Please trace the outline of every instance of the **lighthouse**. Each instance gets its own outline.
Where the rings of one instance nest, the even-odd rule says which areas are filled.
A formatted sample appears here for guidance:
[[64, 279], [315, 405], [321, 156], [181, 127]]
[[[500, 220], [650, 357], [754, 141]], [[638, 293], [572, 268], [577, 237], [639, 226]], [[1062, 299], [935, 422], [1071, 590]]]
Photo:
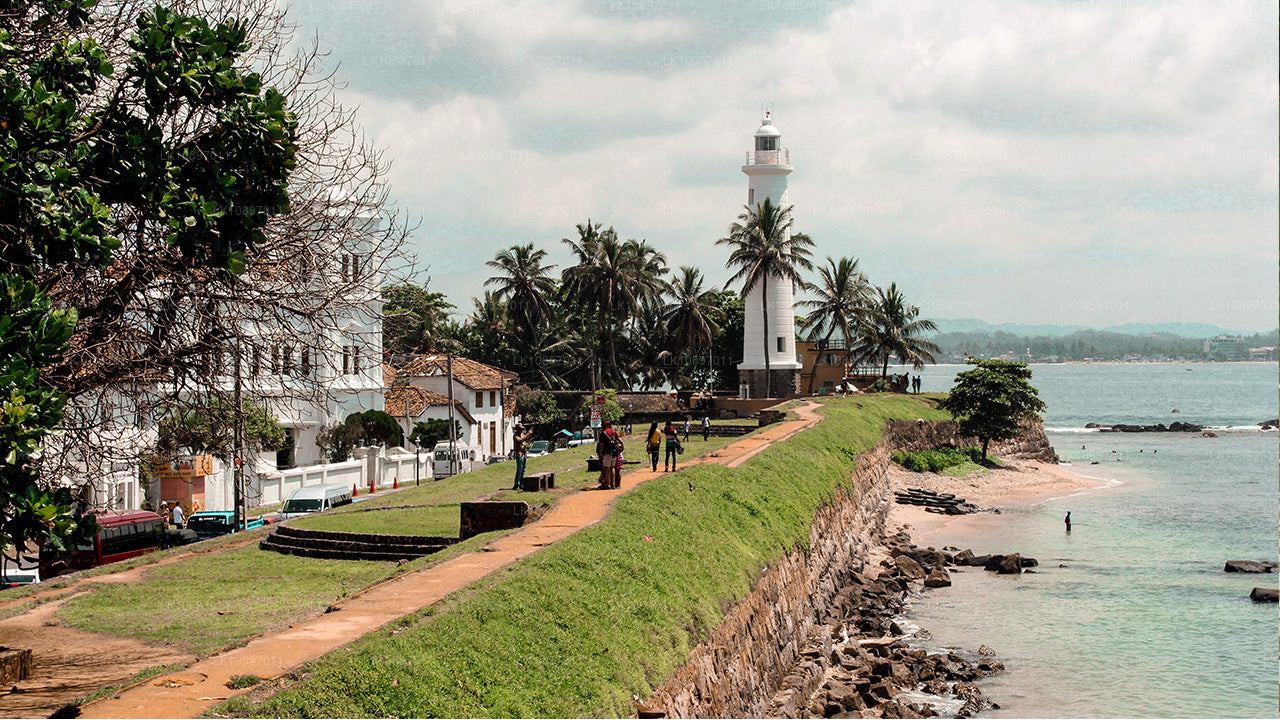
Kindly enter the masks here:
[[[743, 361], [738, 365], [741, 391], [750, 397], [786, 396], [798, 392], [801, 364], [797, 359], [795, 343], [794, 290], [791, 280], [771, 277], [759, 283], [744, 295], [744, 334]], [[793, 170], [789, 157], [789, 151], [781, 145], [781, 134], [773, 124], [770, 112], [766, 111], [761, 124], [754, 134], [754, 149], [746, 153], [746, 161], [741, 169], [748, 177], [747, 205], [754, 211], [768, 199], [772, 205], [782, 208], [788, 207], [787, 178]], [[761, 309], [760, 293], [767, 290], [767, 316]], [[767, 346], [769, 372], [773, 375], [771, 384], [766, 376], [765, 347]]]

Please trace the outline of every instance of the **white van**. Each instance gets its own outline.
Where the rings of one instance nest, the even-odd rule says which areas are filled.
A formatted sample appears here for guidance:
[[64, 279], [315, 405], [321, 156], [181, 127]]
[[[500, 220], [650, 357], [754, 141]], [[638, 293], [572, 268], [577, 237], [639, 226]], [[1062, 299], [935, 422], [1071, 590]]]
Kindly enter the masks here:
[[0, 556], [0, 589], [41, 583], [38, 562], [29, 562], [15, 561], [7, 557]]
[[325, 485], [301, 488], [293, 492], [285, 502], [281, 510], [282, 518], [286, 520], [315, 512], [319, 512], [350, 503], [352, 502], [352, 488], [342, 485]]
[[432, 470], [434, 478], [448, 477], [452, 474], [470, 472], [482, 456], [482, 452], [478, 447], [456, 444], [454, 450], [454, 461], [451, 467], [449, 446], [447, 442], [440, 442], [432, 449]]

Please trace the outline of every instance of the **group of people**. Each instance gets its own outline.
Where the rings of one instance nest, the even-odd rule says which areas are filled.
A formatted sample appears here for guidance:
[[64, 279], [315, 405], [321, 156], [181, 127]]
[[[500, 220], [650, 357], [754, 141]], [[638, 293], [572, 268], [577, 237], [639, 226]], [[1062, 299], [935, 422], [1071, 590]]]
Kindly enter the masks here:
[[[687, 441], [692, 432], [692, 419], [686, 415], [682, 428], [678, 429], [670, 419], [660, 430], [657, 422], [652, 423], [646, 436], [646, 448], [653, 472], [657, 471], [659, 461], [665, 447], [664, 472], [676, 471], [679, 454], [683, 452], [683, 441]], [[630, 425], [626, 426], [625, 433], [619, 433], [609, 420], [604, 420], [596, 439], [596, 455], [600, 461], [600, 475], [599, 488], [604, 489], [616, 489], [620, 487], [621, 471], [625, 462], [624, 455], [625, 444], [624, 435], [630, 435]], [[514, 428], [513, 451], [516, 467], [513, 489], [522, 488], [530, 444], [533, 436], [533, 430], [518, 423]], [[710, 439], [710, 417], [705, 414], [700, 422], [704, 441]]]

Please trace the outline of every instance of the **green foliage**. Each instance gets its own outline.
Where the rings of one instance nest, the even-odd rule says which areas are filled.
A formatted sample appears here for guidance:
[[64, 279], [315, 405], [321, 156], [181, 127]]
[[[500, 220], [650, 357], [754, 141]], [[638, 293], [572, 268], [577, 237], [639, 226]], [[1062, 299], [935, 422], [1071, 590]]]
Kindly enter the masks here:
[[268, 409], [244, 400], [238, 414], [231, 399], [216, 398], [205, 406], [186, 406], [158, 423], [157, 455], [173, 456], [184, 450], [194, 453], [207, 453], [229, 462], [235, 455], [235, 426], [239, 415], [245, 448], [251, 452], [280, 449], [286, 442], [285, 431]]
[[[285, 97], [237, 64], [248, 49], [245, 23], [231, 20], [214, 26], [199, 18], [157, 7], [141, 15], [118, 73], [103, 49], [90, 39], [55, 40], [35, 63], [0, 38], [0, 142], [6, 147], [0, 168], [0, 246], [5, 247], [4, 267], [30, 272], [41, 267], [73, 263], [106, 266], [119, 244], [113, 219], [127, 206], [135, 217], [157, 221], [167, 243], [195, 264], [237, 272], [243, 270], [245, 253], [255, 247], [269, 216], [288, 210], [287, 181], [295, 161], [296, 118], [285, 108]], [[199, 133], [179, 139], [170, 133], [173, 125], [203, 114], [214, 119]], [[116, 88], [109, 102], [93, 102], [107, 84]]]
[[70, 489], [62, 486], [44, 488], [39, 481], [38, 455], [43, 438], [61, 423], [65, 397], [40, 378], [39, 368], [60, 350], [75, 328], [75, 311], [52, 310], [47, 299], [31, 282], [0, 274], [0, 504], [0, 552], [12, 548], [24, 551], [29, 540], [61, 551], [96, 530], [92, 519], [80, 519], [73, 511], [75, 503]]
[[389, 414], [380, 410], [369, 410], [349, 415], [343, 424], [354, 429], [353, 436], [361, 445], [380, 445], [394, 446], [403, 444], [403, 432], [397, 421]]
[[[594, 391], [594, 396], [587, 401], [594, 405], [596, 397], [604, 396], [604, 403], [601, 412], [601, 419], [612, 423], [616, 423], [622, 418], [623, 412], [617, 401], [617, 391], [612, 388], [605, 388]], [[589, 408], [583, 407], [584, 416], [588, 412]]]
[[433, 352], [449, 333], [448, 324], [448, 313], [455, 307], [447, 301], [443, 293], [429, 291], [427, 285], [419, 286], [406, 283], [385, 287], [382, 291], [384, 316], [382, 325], [384, 351], [394, 354]]
[[[428, 449], [434, 447], [436, 443], [448, 440], [448, 427], [449, 423], [447, 419], [429, 419], [416, 423], [408, 439], [417, 446]], [[454, 419], [454, 440], [460, 439], [462, 433], [461, 422]]]
[[563, 423], [567, 417], [566, 413], [557, 406], [554, 395], [550, 391], [538, 390], [532, 390], [517, 395], [515, 402], [515, 412], [525, 425], [551, 425]]
[[885, 379], [881, 378], [874, 381], [865, 391], [869, 393], [881, 393], [894, 392], [894, 387]]
[[951, 413], [959, 422], [961, 430], [967, 434], [977, 436], [982, 443], [982, 454], [985, 459], [990, 441], [1011, 439], [1019, 435], [1019, 421], [1038, 417], [1045, 407], [1035, 387], [1030, 384], [1031, 370], [1025, 363], [996, 360], [972, 360], [968, 363], [977, 367], [957, 374], [955, 385], [948, 396], [940, 402], [939, 407]]
[[892, 456], [892, 460], [904, 468], [914, 472], [930, 472], [939, 473], [949, 468], [963, 464], [971, 461], [981, 463], [983, 459], [982, 451], [977, 447], [957, 448], [947, 445], [942, 447], [924, 451], [914, 452], [897, 451]]

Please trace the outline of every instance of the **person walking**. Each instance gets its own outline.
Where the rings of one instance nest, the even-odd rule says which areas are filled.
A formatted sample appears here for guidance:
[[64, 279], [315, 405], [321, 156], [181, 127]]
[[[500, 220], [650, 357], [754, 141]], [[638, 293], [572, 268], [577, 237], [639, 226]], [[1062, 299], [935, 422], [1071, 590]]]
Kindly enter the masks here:
[[662, 432], [658, 429], [658, 424], [655, 420], [651, 425], [647, 435], [646, 449], [649, 455], [651, 463], [652, 471], [656, 472], [660, 454], [663, 439]]
[[1064, 519], [1066, 533], [1070, 533], [1072, 528], [1071, 517], [1070, 511], [1068, 511]]
[[702, 419], [702, 434], [705, 443], [709, 440], [709, 434], [710, 424], [709, 415], [704, 414], [704, 416]]
[[683, 426], [683, 440], [687, 442], [691, 431], [691, 418], [688, 416], [686, 416]]
[[668, 421], [663, 431], [665, 443], [664, 471], [670, 472], [676, 469], [677, 461], [677, 457], [682, 448], [678, 432], [670, 421]]
[[184, 528], [184, 518], [183, 511], [180, 505], [176, 501], [172, 503], [172, 521], [174, 526], [179, 529]]
[[530, 444], [533, 434], [532, 429], [525, 429], [521, 423], [517, 423], [514, 428], [513, 441], [513, 452], [515, 457], [516, 469], [513, 489], [521, 489], [527, 463], [527, 458]]

